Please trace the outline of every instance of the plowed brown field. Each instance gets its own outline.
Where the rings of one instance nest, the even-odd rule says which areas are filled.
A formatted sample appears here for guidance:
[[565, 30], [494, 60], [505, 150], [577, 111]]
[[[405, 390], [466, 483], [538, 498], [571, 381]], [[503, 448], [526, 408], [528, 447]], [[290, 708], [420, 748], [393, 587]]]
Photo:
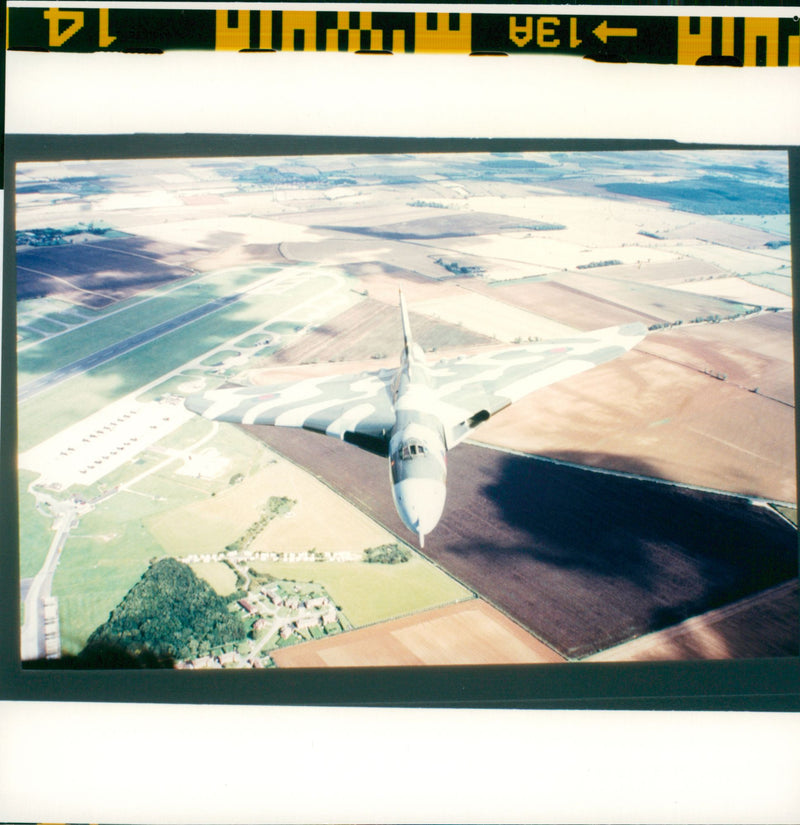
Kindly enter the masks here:
[[474, 440], [516, 450], [612, 469], [635, 472], [641, 462], [648, 464], [648, 472], [665, 479], [787, 502], [796, 502], [794, 409], [790, 313], [767, 314], [730, 323], [687, 327], [650, 334], [631, 354], [523, 399], [474, 431]]
[[[768, 509], [739, 499], [693, 491], [638, 479], [604, 475], [582, 469], [462, 444], [448, 454], [448, 499], [442, 520], [425, 541], [425, 555], [566, 657], [580, 658], [746, 597], [797, 576], [797, 532]], [[329, 438], [286, 428], [248, 427], [254, 434], [315, 474], [393, 532], [408, 537], [396, 513], [389, 488], [385, 460]], [[644, 474], [652, 474], [645, 462], [637, 467]]]
[[748, 658], [794, 656], [800, 655], [800, 637], [797, 620], [799, 602], [798, 579], [794, 580], [729, 606], [688, 620], [666, 630], [648, 635], [590, 657], [593, 661], [637, 661]]
[[271, 656], [279, 667], [346, 667], [379, 666], [515, 664], [524, 663], [557, 663], [564, 659], [482, 600], [476, 599], [436, 609], [329, 638], [276, 651]]

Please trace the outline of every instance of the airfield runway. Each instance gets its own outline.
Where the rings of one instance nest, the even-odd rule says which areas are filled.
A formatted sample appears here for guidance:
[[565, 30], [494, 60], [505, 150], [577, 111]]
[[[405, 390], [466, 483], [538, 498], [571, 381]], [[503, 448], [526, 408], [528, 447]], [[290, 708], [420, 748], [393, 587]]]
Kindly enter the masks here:
[[85, 357], [50, 372], [19, 387], [18, 392], [18, 403], [22, 403], [41, 392], [66, 380], [101, 365], [192, 322], [218, 311], [240, 299], [244, 293], [235, 294], [215, 299], [106, 347], [96, 351]]
[[[580, 659], [766, 590], [798, 576], [797, 531], [768, 507], [741, 498], [668, 485], [641, 478], [610, 475], [542, 459], [463, 444], [448, 454], [448, 499], [441, 522], [426, 541], [423, 553], [568, 659]], [[387, 461], [332, 439], [297, 430], [250, 426], [248, 430], [289, 459], [307, 469], [396, 534], [413, 542], [394, 510]], [[729, 656], [798, 656], [797, 633], [771, 635], [765, 627], [763, 639], [739, 647], [735, 633], [723, 640]]]

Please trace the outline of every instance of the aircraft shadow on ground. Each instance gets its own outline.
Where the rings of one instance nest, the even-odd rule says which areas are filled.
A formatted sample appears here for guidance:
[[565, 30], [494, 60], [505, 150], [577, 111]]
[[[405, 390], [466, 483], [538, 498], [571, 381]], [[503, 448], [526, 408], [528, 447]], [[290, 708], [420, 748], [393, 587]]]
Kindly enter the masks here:
[[[725, 605], [798, 576], [797, 531], [768, 508], [751, 505], [746, 499], [674, 487], [640, 478], [612, 476], [528, 456], [516, 455], [464, 443], [448, 453], [448, 494], [442, 521], [425, 539], [423, 554], [566, 657], [578, 659]], [[308, 470], [403, 540], [415, 545], [415, 539], [401, 523], [393, 505], [386, 462], [351, 445], [300, 430], [264, 427], [244, 428], [289, 459]], [[749, 646], [750, 656], [775, 655], [772, 639]], [[628, 465], [631, 472], [655, 478], [655, 469], [642, 462]], [[797, 633], [782, 655], [796, 655]], [[589, 455], [571, 455], [576, 464]]]
[[160, 656], [145, 648], [134, 652], [122, 645], [104, 643], [88, 645], [79, 654], [63, 656], [57, 659], [41, 659], [23, 662], [24, 669], [64, 670], [87, 669], [95, 670], [116, 669], [149, 669], [156, 668], [169, 669], [175, 667], [175, 661], [172, 657], [165, 655]]
[[[465, 496], [453, 495], [439, 535], [431, 535], [431, 552], [493, 602], [568, 657], [578, 658], [727, 604], [797, 576], [796, 530], [769, 509], [738, 498], [655, 483], [644, 479], [601, 474], [583, 468], [468, 446], [464, 451], [481, 450], [487, 480]], [[456, 542], [459, 534], [466, 540], [470, 522], [483, 521], [487, 531], [484, 540]], [[451, 478], [470, 470], [453, 465], [475, 461], [457, 450], [451, 453]], [[653, 478], [657, 473], [642, 461], [630, 471]], [[568, 460], [579, 463], [588, 457], [575, 453]]]

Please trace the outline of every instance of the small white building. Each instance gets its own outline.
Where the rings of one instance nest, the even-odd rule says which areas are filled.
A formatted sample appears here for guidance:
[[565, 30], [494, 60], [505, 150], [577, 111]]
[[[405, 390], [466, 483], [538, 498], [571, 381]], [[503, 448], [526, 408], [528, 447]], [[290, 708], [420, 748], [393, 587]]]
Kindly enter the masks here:
[[319, 615], [307, 614], [309, 615], [300, 616], [295, 622], [295, 626], [299, 629], [309, 628], [319, 625]]

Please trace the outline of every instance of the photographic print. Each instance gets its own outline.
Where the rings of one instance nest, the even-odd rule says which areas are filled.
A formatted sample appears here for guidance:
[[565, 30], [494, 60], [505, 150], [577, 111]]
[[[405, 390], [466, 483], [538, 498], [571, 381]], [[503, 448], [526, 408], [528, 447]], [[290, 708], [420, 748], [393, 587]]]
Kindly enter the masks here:
[[189, 669], [412, 666], [751, 659], [799, 656], [791, 258], [787, 151], [720, 149], [689, 151], [566, 151], [157, 158], [18, 162], [15, 175], [19, 507], [22, 659], [111, 667], [138, 664]]

